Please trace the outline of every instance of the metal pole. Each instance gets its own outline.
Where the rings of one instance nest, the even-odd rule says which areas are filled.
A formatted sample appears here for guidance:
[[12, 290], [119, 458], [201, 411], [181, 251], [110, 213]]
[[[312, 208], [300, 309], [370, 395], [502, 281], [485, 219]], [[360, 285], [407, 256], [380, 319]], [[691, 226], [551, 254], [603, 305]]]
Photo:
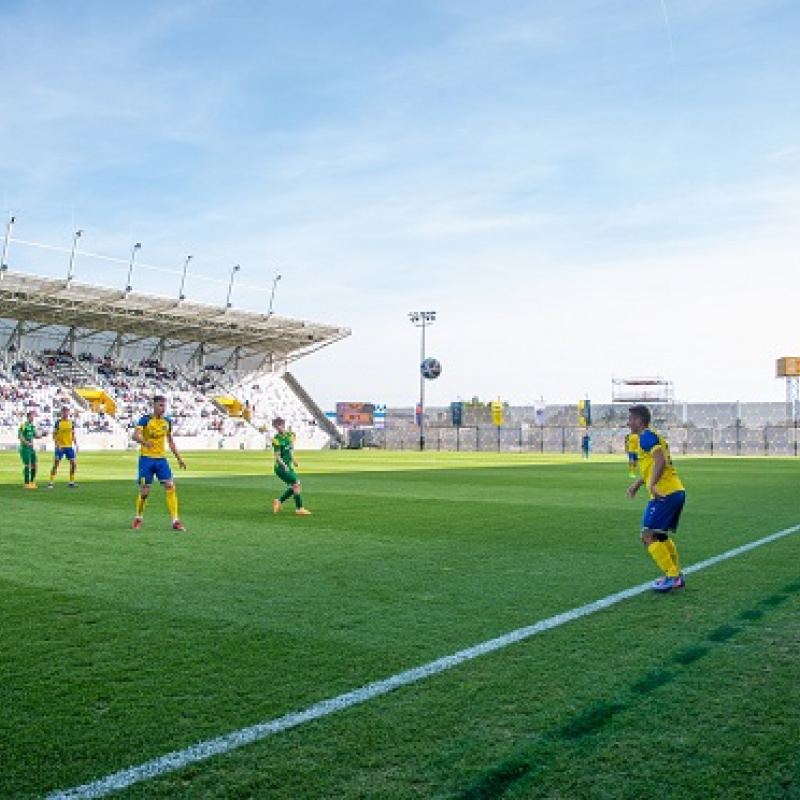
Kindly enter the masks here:
[[[420, 366], [420, 451], [425, 451], [425, 430], [424, 401], [425, 379]], [[420, 365], [424, 364], [425, 358], [425, 339], [426, 319], [424, 313], [422, 317], [421, 354]]]
[[0, 272], [5, 272], [8, 268], [7, 258], [10, 239], [13, 226], [16, 220], [14, 216], [10, 216], [7, 226], [2, 254], [2, 258], [0, 261]]
[[67, 287], [71, 284], [74, 272], [74, 267], [77, 245], [78, 241], [83, 234], [83, 230], [77, 230], [74, 234], [73, 243], [70, 258], [67, 280]]
[[189, 263], [193, 257], [192, 255], [187, 255], [185, 260], [181, 284], [179, 294], [179, 300], [185, 300], [185, 295], [184, 290], [188, 271]]
[[132, 291], [132, 278], [137, 252], [141, 247], [141, 243], [135, 243], [132, 248], [130, 260], [129, 269], [126, 287], [126, 295]]
[[226, 308], [231, 308], [231, 297], [235, 274], [240, 270], [240, 265], [236, 265], [232, 268], [226, 301]]
[[277, 274], [273, 281], [272, 290], [269, 304], [268, 313], [268, 317], [272, 316], [273, 312], [274, 299], [275, 297], [277, 282], [283, 277], [279, 274]]

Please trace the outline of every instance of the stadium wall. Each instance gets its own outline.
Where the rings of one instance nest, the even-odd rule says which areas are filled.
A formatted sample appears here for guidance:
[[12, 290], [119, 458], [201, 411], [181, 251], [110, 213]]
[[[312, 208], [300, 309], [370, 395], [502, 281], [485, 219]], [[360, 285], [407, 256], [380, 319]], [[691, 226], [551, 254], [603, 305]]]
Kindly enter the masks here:
[[[800, 456], [800, 420], [792, 420], [785, 403], [756, 403], [720, 402], [714, 403], [652, 405], [654, 425], [668, 437], [672, 451], [677, 454], [752, 456]], [[493, 426], [490, 406], [465, 404], [461, 427], [453, 426], [451, 408], [429, 407], [426, 411], [426, 449], [446, 451], [491, 451], [559, 453], [580, 453], [584, 427], [579, 425], [578, 405], [504, 407], [503, 426]], [[385, 428], [358, 431], [358, 436], [351, 439], [357, 446], [385, 448], [391, 450], [415, 450], [419, 448], [419, 433], [413, 408], [387, 409]], [[624, 454], [628, 405], [597, 404], [592, 407], [591, 453]]]

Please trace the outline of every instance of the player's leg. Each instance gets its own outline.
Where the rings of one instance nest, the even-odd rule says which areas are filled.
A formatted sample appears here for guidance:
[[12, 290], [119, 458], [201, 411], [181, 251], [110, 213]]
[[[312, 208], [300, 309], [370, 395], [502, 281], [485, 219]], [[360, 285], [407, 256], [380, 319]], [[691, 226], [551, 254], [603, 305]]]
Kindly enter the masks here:
[[21, 460], [23, 464], [23, 472], [24, 488], [30, 488], [31, 480], [30, 448], [22, 447], [19, 452]]
[[54, 459], [53, 464], [51, 468], [49, 479], [48, 488], [53, 488], [60, 463], [63, 456], [61, 449], [57, 447], [54, 454]]
[[140, 455], [138, 473], [139, 493], [136, 500], [136, 512], [132, 527], [137, 530], [141, 527], [144, 512], [149, 495], [154, 474], [152, 462], [154, 460]]
[[178, 501], [177, 494], [169, 462], [165, 458], [160, 460], [157, 469], [157, 475], [165, 491], [165, 495], [166, 503], [172, 519], [172, 528], [175, 530], [184, 531], [185, 529], [179, 518], [178, 509]]
[[653, 587], [659, 591], [668, 591], [669, 589], [682, 587], [685, 583], [680, 571], [677, 547], [669, 534], [676, 530], [685, 501], [685, 493], [681, 490], [658, 500], [650, 500], [645, 512], [641, 537], [652, 558], [665, 574], [665, 578], [657, 580]]
[[31, 449], [30, 456], [30, 488], [36, 488], [35, 480], [37, 472], [38, 461], [38, 457], [35, 450]]
[[70, 467], [68, 487], [73, 488], [76, 486], [75, 479], [77, 467], [77, 461], [75, 456], [73, 454], [73, 457], [69, 459]]
[[166, 503], [171, 516], [173, 528], [177, 530], [185, 530], [180, 521], [178, 511], [178, 500], [174, 482], [170, 480], [163, 483], [165, 494]]
[[302, 493], [302, 487], [301, 482], [297, 481], [290, 487], [293, 494], [296, 508], [296, 514], [303, 515], [309, 514], [308, 510], [304, 508], [304, 505]]
[[641, 532], [640, 537], [648, 552], [660, 569], [668, 577], [676, 577], [678, 572], [665, 542], [668, 538], [666, 532], [647, 528], [643, 528]]
[[275, 514], [279, 513], [283, 503], [294, 495], [293, 484], [296, 483], [296, 477], [293, 472], [285, 469], [276, 463], [274, 467], [274, 473], [280, 480], [286, 484], [286, 488], [279, 498], [273, 500], [273, 510]]

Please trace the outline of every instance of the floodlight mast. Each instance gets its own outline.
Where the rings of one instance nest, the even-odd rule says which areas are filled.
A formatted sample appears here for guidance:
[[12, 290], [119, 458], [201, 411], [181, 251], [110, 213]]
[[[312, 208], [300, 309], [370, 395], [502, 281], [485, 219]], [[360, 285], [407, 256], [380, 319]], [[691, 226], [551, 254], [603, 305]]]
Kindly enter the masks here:
[[242, 268], [238, 264], [232, 267], [231, 272], [226, 301], [226, 309], [231, 309], [231, 299], [234, 280], [236, 273]]
[[420, 431], [420, 451], [425, 451], [425, 419], [424, 415], [425, 393], [425, 379], [422, 366], [426, 357], [426, 327], [435, 322], [436, 316], [436, 311], [424, 311], [420, 312], [410, 312], [408, 316], [412, 324], [421, 329], [421, 354], [419, 367], [420, 379], [419, 425]]
[[2, 253], [2, 257], [0, 260], [0, 274], [8, 270], [8, 264], [7, 260], [9, 245], [14, 224], [16, 220], [15, 216], [10, 216], [7, 226]]
[[133, 245], [130, 258], [129, 269], [125, 293], [128, 295], [132, 290], [132, 277], [137, 253], [142, 247], [141, 243], [138, 242]]
[[185, 259], [181, 284], [179, 292], [179, 300], [181, 301], [185, 300], [185, 295], [184, 291], [185, 287], [189, 264], [193, 257], [192, 255], [187, 255]]
[[268, 312], [267, 317], [271, 317], [273, 313], [273, 309], [276, 290], [277, 284], [282, 278], [281, 274], [276, 274], [276, 275], [273, 281], [271, 295], [269, 303]]
[[67, 277], [67, 287], [70, 287], [74, 274], [74, 269], [77, 246], [79, 240], [83, 234], [83, 230], [77, 230], [74, 234]]

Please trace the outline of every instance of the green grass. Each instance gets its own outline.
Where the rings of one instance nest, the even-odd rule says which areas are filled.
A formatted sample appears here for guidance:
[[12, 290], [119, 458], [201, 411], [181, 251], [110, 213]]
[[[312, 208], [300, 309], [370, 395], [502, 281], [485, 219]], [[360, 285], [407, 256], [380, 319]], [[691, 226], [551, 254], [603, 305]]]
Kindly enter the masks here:
[[[185, 534], [172, 533], [161, 488], [154, 487], [141, 533], [130, 530], [136, 492], [134, 453], [80, 454], [79, 490], [67, 491], [64, 472], [56, 489], [23, 492], [17, 454], [0, 453], [0, 798], [33, 798], [88, 782], [201, 741], [269, 720], [650, 580], [658, 573], [637, 539], [644, 498], [628, 502], [625, 459], [496, 454], [364, 452], [299, 453], [309, 518], [271, 514], [270, 503], [280, 488], [266, 453], [188, 453], [189, 471], [177, 477]], [[800, 532], [692, 575], [685, 590], [664, 596], [647, 593], [355, 707], [127, 789], [119, 796], [157, 798], [481, 798], [800, 797]], [[678, 464], [689, 498], [677, 541], [687, 566], [800, 522], [797, 497], [800, 463], [787, 459], [683, 459]]]

